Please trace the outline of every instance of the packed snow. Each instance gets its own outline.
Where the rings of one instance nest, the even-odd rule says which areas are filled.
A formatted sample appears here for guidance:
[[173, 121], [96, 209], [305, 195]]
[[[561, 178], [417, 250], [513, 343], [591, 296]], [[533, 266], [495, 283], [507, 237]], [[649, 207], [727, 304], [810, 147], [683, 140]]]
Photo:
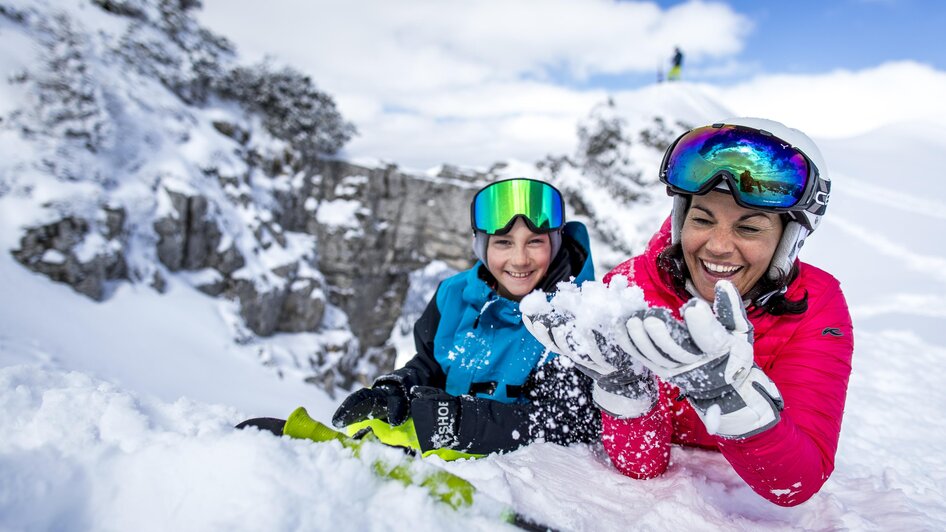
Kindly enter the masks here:
[[[783, 509], [765, 501], [743, 483], [719, 453], [674, 446], [669, 471], [659, 478], [638, 482], [613, 469], [600, 445], [562, 447], [541, 442], [508, 454], [448, 463], [431, 457], [423, 467], [442, 467], [472, 482], [480, 491], [475, 505], [455, 511], [429, 497], [423, 489], [377, 478], [368, 461], [335, 443], [316, 444], [231, 428], [246, 417], [286, 417], [298, 405], [325, 422], [346, 394], [336, 389], [334, 397], [288, 370], [297, 352], [332, 340], [315, 333], [277, 335], [268, 344], [234, 342], [234, 331], [242, 327], [232, 304], [194, 290], [195, 273], [170, 276], [163, 295], [142, 284], [117, 283], [105, 303], [96, 302], [23, 267], [11, 257], [24, 227], [44, 217], [40, 202], [64, 195], [27, 164], [35, 147], [7, 128], [0, 131], [2, 173], [16, 176], [8, 190], [0, 189], [0, 470], [0, 530], [501, 530], [501, 513], [509, 508], [559, 530], [941, 530], [946, 528], [946, 425], [939, 407], [946, 404], [946, 257], [942, 244], [946, 228], [946, 183], [941, 178], [946, 150], [946, 125], [901, 122], [849, 139], [818, 140], [833, 176], [831, 205], [821, 227], [807, 242], [801, 258], [832, 273], [842, 282], [855, 321], [856, 348], [835, 471], [819, 494], [800, 506]], [[734, 114], [700, 87], [682, 84], [645, 88], [617, 99], [616, 109], [633, 127], [657, 115], [691, 122], [710, 122]], [[628, 210], [572, 173], [561, 178], [585, 189], [613, 230], [627, 234], [634, 251], [640, 251], [671, 206], [652, 180], [652, 202]], [[0, 111], [5, 117], [25, 95], [21, 86], [2, 83]], [[434, 263], [413, 311], [426, 302], [438, 279], [451, 272]], [[346, 206], [323, 205], [318, 215], [344, 226], [354, 213]], [[28, 43], [0, 16], [0, 36], [8, 50]], [[595, 239], [595, 257], [610, 263], [627, 255]], [[656, 176], [657, 159], [643, 151], [635, 161], [644, 176]], [[30, 57], [3, 53], [0, 65], [18, 70]], [[298, 255], [313, 244], [290, 237], [287, 251]], [[143, 133], [124, 149], [150, 150]], [[378, 449], [389, 460], [404, 459], [396, 450]], [[73, 194], [87, 184], [58, 182]], [[532, 168], [531, 164], [510, 161], [508, 171]], [[177, 109], [177, 102], [153, 101], [149, 104]], [[108, 242], [85, 241], [89, 253]], [[192, 150], [210, 153], [196, 136]], [[124, 193], [136, 197], [146, 192], [133, 186]], [[180, 164], [178, 154], [169, 154], [167, 165]]]

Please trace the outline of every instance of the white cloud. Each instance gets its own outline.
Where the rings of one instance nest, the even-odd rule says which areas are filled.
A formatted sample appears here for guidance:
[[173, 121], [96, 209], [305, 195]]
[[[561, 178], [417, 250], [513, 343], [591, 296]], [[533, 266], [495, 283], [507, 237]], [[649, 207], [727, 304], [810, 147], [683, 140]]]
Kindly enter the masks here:
[[261, 3], [250, 0], [205, 0], [202, 23], [233, 40], [245, 61], [256, 61], [267, 55], [310, 74], [319, 87], [334, 95], [344, 116], [357, 124], [361, 134], [348, 145], [348, 154], [390, 160], [405, 166], [422, 168], [445, 162], [481, 167], [513, 156], [535, 161], [549, 153], [569, 153], [574, 145], [576, 121], [607, 96], [601, 89], [577, 90], [560, 84], [562, 80], [579, 81], [593, 74], [653, 71], [659, 61], [665, 64], [676, 44], [687, 50], [688, 64], [730, 56], [740, 50], [752, 23], [723, 4], [691, 2], [663, 10], [654, 3], [601, 0], [560, 0], [448, 2], [425, 0], [399, 2], [379, 1], [341, 2], [298, 0]]
[[[909, 61], [890, 63], [858, 71], [838, 71], [817, 75], [767, 75], [730, 87], [681, 84], [674, 90], [672, 85], [617, 92], [613, 95], [630, 119], [648, 113], [673, 112], [688, 120], [722, 119], [728, 114], [767, 117], [800, 129], [817, 138], [851, 137], [892, 123], [921, 121], [946, 122], [946, 73], [925, 65]], [[495, 161], [512, 157], [534, 162], [549, 154], [571, 153], [576, 142], [575, 129], [577, 121], [587, 115], [593, 105], [607, 98], [605, 91], [579, 91], [535, 83], [509, 83], [478, 86], [403, 102], [408, 106], [426, 109], [407, 120], [383, 112], [360, 124], [362, 136], [351, 144], [352, 153], [378, 156], [409, 166], [422, 168], [443, 162], [484, 167]]]
[[358, 159], [368, 158], [394, 162], [405, 168], [423, 170], [442, 163], [465, 166], [486, 167], [497, 161], [513, 158], [525, 161], [536, 161], [551, 153], [556, 154], [571, 153], [575, 143], [575, 128], [579, 117], [584, 116], [591, 107], [591, 102], [587, 108], [573, 114], [551, 115], [536, 113], [523, 113], [507, 116], [466, 119], [445, 119], [401, 113], [390, 113], [378, 116], [376, 121], [360, 125], [362, 133], [347, 146], [347, 153]]
[[468, 86], [449, 91], [443, 91], [413, 95], [400, 95], [390, 100], [400, 107], [415, 109], [419, 112], [429, 116], [457, 118], [482, 118], [534, 113], [559, 115], [564, 114], [573, 115], [577, 112], [584, 113], [594, 101], [605, 98], [605, 92], [601, 90], [578, 91], [548, 83], [521, 81], [517, 82], [486, 83]]
[[235, 40], [242, 52], [257, 56], [268, 53], [310, 72], [331, 90], [365, 88], [369, 83], [374, 90], [393, 91], [442, 89], [493, 80], [518, 79], [525, 74], [541, 78], [551, 69], [573, 75], [577, 80], [594, 73], [651, 72], [657, 60], [667, 60], [675, 44], [685, 48], [691, 61], [734, 54], [740, 50], [752, 23], [723, 4], [689, 2], [664, 11], [652, 3], [599, 0], [559, 0], [448, 2], [430, 0], [337, 2], [301, 0], [261, 3], [250, 0], [206, 0], [202, 20], [211, 27]]
[[927, 121], [946, 122], [946, 73], [926, 65], [910, 61], [900, 61], [858, 71], [841, 70], [819, 75], [767, 75], [730, 87], [715, 89], [715, 94], [721, 102], [741, 115], [766, 117], [780, 121], [816, 137], [850, 137], [893, 123], [911, 121]]
[[[659, 61], [665, 64], [675, 44], [686, 50], [688, 72], [708, 74], [747, 74], [754, 69], [737, 59], [752, 23], [725, 5], [694, 1], [663, 10], [654, 3], [562, 0], [447, 2], [429, 0], [379, 1], [280, 0], [263, 4], [250, 0], [204, 0], [203, 24], [235, 41], [244, 61], [255, 61], [267, 55], [310, 74], [319, 87], [334, 95], [344, 116], [355, 123], [361, 132], [348, 146], [347, 157], [384, 159], [406, 167], [421, 169], [444, 163], [483, 167], [511, 157], [533, 162], [549, 154], [569, 153], [574, 149], [576, 123], [607, 96], [603, 89], [575, 89], [575, 82], [594, 74], [652, 72]], [[698, 85], [703, 91], [633, 90], [616, 92], [615, 99], [632, 113], [661, 112], [662, 106], [697, 120], [732, 108], [736, 114], [771, 117], [818, 137], [850, 136], [896, 121], [924, 119], [946, 121], [946, 73], [912, 62], [897, 62], [859, 71], [839, 71], [813, 75], [766, 75], [729, 87]]]

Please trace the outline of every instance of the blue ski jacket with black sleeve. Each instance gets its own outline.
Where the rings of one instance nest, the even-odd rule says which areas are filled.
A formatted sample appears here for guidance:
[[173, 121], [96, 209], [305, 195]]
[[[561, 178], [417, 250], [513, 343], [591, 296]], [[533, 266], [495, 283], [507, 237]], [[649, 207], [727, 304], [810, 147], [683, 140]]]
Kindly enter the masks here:
[[[404, 367], [376, 379], [375, 384], [396, 383], [408, 391], [414, 386], [433, 386], [461, 399], [457, 450], [480, 454], [509, 451], [537, 440], [562, 444], [596, 441], [600, 433], [600, 415], [591, 398], [592, 381], [556, 354], [549, 352], [525, 329], [517, 302], [500, 296], [496, 290], [497, 282], [483, 265], [477, 262], [474, 266], [443, 281], [414, 327], [416, 354]], [[563, 231], [563, 244], [538, 288], [548, 293], [555, 292], [557, 283], [573, 279], [576, 284], [595, 278], [587, 231], [580, 222], [568, 222]]]

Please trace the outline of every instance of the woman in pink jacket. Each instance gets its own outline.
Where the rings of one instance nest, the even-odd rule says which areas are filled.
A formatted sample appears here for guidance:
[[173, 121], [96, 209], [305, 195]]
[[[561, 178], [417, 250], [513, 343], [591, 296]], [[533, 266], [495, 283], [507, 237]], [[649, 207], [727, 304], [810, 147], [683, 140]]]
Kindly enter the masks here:
[[853, 331], [847, 305], [837, 280], [825, 272], [795, 259], [806, 237], [818, 227], [828, 201], [831, 184], [820, 151], [805, 134], [773, 121], [741, 118], [691, 130], [678, 138], [665, 154], [659, 177], [673, 197], [672, 216], [651, 240], [646, 252], [617, 266], [603, 280], [608, 284], [617, 274], [640, 287], [650, 308], [623, 319], [613, 330], [597, 332], [597, 347], [579, 347], [568, 328], [546, 315], [527, 316], [531, 332], [549, 348], [568, 357], [595, 380], [594, 399], [603, 412], [602, 442], [615, 467], [628, 476], [644, 479], [660, 475], [668, 468], [671, 442], [719, 450], [742, 479], [761, 496], [781, 506], [800, 505], [819, 490], [833, 470], [853, 351]]

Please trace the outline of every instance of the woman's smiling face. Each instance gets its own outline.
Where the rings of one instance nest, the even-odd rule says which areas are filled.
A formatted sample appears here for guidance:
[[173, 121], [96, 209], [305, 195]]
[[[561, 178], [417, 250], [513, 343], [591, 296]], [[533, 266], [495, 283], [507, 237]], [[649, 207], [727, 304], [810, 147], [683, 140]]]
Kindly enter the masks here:
[[712, 191], [704, 195], [692, 197], [682, 229], [681, 240], [684, 259], [689, 271], [690, 277], [699, 295], [709, 301], [714, 301], [715, 285], [719, 280], [730, 280], [743, 296], [765, 275], [783, 233], [783, 222], [778, 214], [745, 208], [737, 204], [728, 192]]

